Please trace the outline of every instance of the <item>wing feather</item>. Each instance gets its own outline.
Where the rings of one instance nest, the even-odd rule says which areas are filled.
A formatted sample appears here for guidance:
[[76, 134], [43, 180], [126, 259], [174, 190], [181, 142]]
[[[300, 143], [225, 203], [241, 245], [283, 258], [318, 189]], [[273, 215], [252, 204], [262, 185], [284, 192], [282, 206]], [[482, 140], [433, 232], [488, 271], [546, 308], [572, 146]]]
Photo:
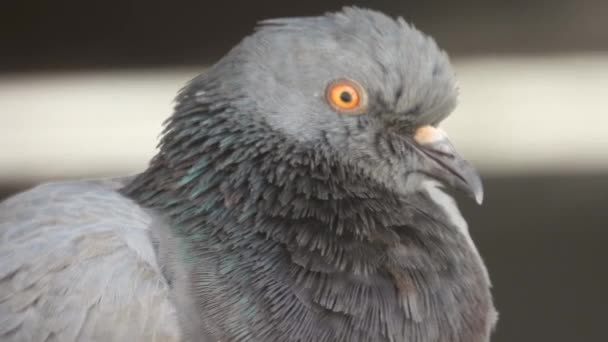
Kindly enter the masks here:
[[175, 309], [170, 299], [168, 286], [160, 271], [150, 237], [151, 216], [137, 205], [116, 191], [121, 185], [121, 180], [90, 180], [85, 181], [46, 183], [8, 199], [0, 204], [0, 341], [179, 341], [180, 336]]

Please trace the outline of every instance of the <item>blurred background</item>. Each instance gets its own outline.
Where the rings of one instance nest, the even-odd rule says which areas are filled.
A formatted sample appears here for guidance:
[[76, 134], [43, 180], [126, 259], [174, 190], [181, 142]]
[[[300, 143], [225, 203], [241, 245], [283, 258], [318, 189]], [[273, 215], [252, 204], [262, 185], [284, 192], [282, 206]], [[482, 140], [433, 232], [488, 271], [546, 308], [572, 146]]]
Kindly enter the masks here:
[[[606, 269], [608, 234], [608, 114], [608, 0], [516, 0], [402, 1], [357, 1], [353, 3], [405, 18], [433, 37], [450, 53], [460, 80], [461, 93], [460, 106], [444, 125], [459, 150], [479, 168], [485, 180], [486, 200], [481, 208], [464, 198], [460, 200], [475, 239], [492, 275], [497, 305], [501, 316], [493, 341], [605, 341], [608, 276]], [[315, 15], [342, 7], [339, 1], [260, 2], [204, 1], [110, 0], [94, 2], [76, 1], [8, 1], [0, 5], [0, 199], [44, 180], [64, 178], [110, 176], [141, 171], [154, 152], [162, 121], [171, 113], [172, 99], [180, 87], [249, 33], [257, 20], [269, 17]]]

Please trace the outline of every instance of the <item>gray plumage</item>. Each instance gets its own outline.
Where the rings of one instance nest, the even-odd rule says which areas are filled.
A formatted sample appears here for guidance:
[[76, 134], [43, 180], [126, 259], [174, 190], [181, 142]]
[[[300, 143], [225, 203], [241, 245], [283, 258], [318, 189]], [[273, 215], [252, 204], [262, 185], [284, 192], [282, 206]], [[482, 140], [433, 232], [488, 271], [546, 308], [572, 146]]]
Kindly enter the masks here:
[[[421, 127], [435, 127], [455, 106], [458, 89], [447, 57], [432, 40], [400, 19], [394, 20], [374, 11], [349, 8], [319, 17], [268, 20], [205, 73], [191, 81], [178, 95], [175, 111], [166, 124], [158, 153], [144, 172], [132, 178], [44, 184], [0, 203], [0, 341], [271, 341], [487, 342], [495, 319], [488, 274], [453, 200], [440, 189], [442, 185], [460, 188], [481, 199], [481, 184], [469, 164], [460, 158], [445, 139], [435, 140], [428, 146], [415, 136]], [[358, 114], [341, 112], [328, 104], [327, 85], [338, 79], [354, 80], [363, 89], [364, 101]]]

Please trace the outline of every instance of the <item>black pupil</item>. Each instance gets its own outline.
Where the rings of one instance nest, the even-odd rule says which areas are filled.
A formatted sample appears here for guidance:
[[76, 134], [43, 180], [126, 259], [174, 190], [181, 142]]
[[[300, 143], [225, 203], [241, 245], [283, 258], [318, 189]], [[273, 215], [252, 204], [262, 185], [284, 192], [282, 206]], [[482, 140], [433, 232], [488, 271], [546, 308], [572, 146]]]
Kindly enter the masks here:
[[344, 102], [348, 103], [352, 101], [352, 96], [349, 92], [345, 91], [343, 91], [340, 95], [340, 99]]

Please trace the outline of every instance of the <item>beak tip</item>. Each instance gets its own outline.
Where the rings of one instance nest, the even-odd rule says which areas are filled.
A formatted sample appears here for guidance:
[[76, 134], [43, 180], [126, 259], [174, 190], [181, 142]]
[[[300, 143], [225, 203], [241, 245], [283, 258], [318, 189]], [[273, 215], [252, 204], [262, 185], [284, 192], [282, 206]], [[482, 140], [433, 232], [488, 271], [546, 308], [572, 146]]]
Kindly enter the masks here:
[[484, 189], [481, 177], [477, 171], [475, 171], [470, 165], [470, 171], [466, 180], [467, 182], [467, 186], [469, 193], [473, 198], [478, 205], [482, 205], [484, 198]]
[[484, 194], [482, 189], [481, 191], [477, 191], [474, 195], [475, 200], [478, 205], [482, 205], [483, 204]]
[[484, 198], [484, 189], [482, 180], [480, 174], [473, 168], [471, 164], [467, 163], [460, 174], [463, 175], [463, 181], [460, 185], [462, 190], [464, 190], [478, 205], [482, 205]]

